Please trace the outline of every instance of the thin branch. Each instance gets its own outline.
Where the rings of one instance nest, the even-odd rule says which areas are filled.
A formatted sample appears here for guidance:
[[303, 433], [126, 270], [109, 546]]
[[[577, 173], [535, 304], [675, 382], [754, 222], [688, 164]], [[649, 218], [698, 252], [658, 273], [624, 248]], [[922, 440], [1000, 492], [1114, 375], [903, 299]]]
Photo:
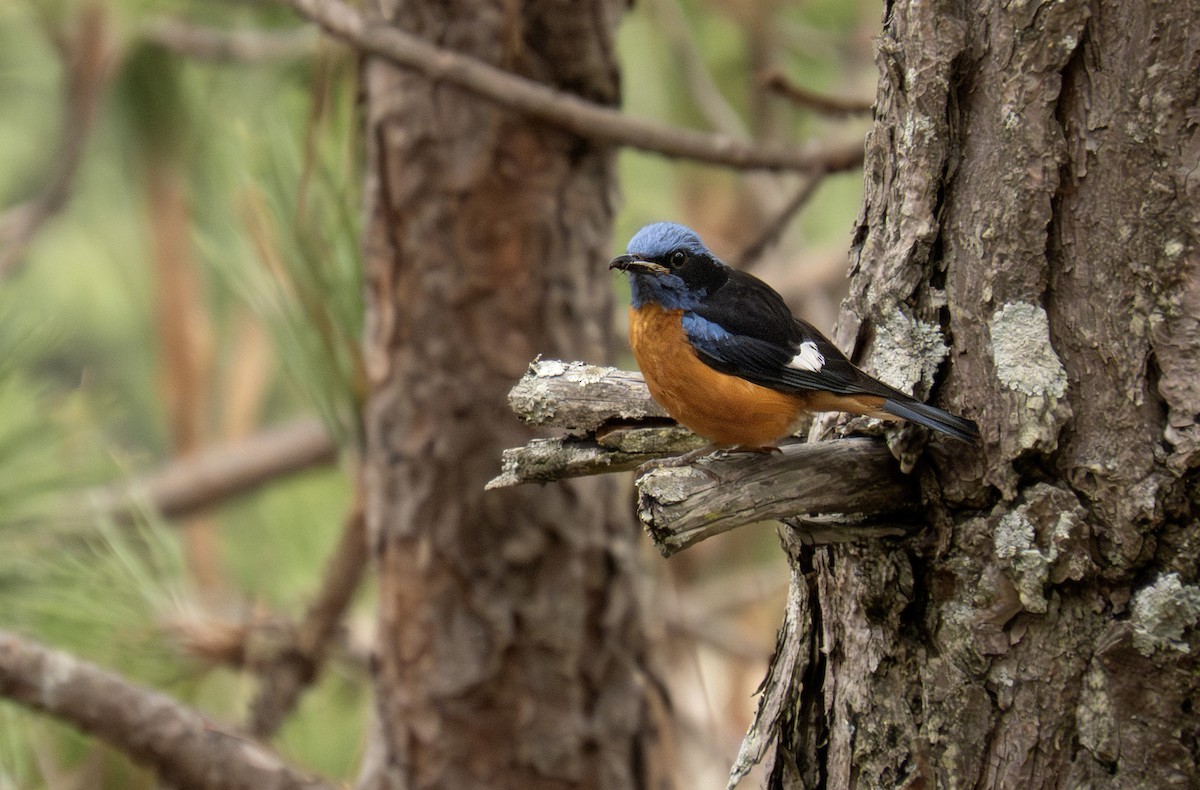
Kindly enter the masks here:
[[336, 785], [293, 768], [269, 748], [235, 733], [218, 728], [198, 712], [161, 693], [131, 683], [116, 674], [11, 633], [0, 630], [0, 695], [62, 720], [128, 754], [131, 758], [156, 770], [163, 781], [179, 786], [233, 790], [283, 790], [288, 787], [333, 790]]
[[[705, 61], [701, 48], [691, 32], [688, 21], [678, 0], [655, 0], [649, 6], [658, 19], [658, 29], [668, 42], [675, 58], [679, 63], [684, 82], [695, 106], [717, 132], [747, 140], [751, 135], [749, 128], [737, 111], [724, 97]], [[747, 194], [756, 202], [755, 213], [772, 214], [784, 199], [784, 187], [779, 174], [768, 172], [751, 172], [746, 175]]]
[[567, 428], [569, 436], [534, 440], [522, 447], [503, 451], [500, 474], [485, 486], [489, 489], [589, 475], [630, 470], [653, 458], [686, 452], [703, 444], [697, 436], [675, 424], [649, 394], [641, 374], [577, 362], [566, 363], [556, 360], [536, 360], [508, 394], [509, 405], [518, 417], [532, 426]]
[[651, 11], [658, 17], [658, 29], [669, 45], [672, 53], [678, 61], [685, 84], [696, 107], [714, 129], [728, 135], [745, 138], [750, 134], [745, 122], [721, 92], [705, 62], [700, 48], [691, 33], [685, 16], [678, 0], [654, 0], [650, 4]]
[[278, 478], [332, 463], [337, 457], [338, 449], [320, 420], [305, 419], [270, 429], [232, 444], [213, 446], [190, 456], [174, 460], [162, 469], [132, 481], [119, 484], [92, 494], [93, 506], [119, 520], [127, 521], [133, 518], [138, 502], [146, 502], [168, 519], [191, 514], [257, 488]]
[[837, 116], [868, 114], [874, 110], [874, 101], [833, 96], [816, 92], [794, 83], [782, 71], [772, 70], [761, 75], [762, 84], [768, 89], [777, 93], [795, 103], [823, 114]]
[[41, 195], [0, 213], [0, 279], [13, 273], [24, 261], [24, 255], [39, 229], [64, 208], [69, 199], [112, 67], [115, 60], [108, 33], [107, 12], [100, 3], [86, 5], [75, 21], [76, 29], [57, 44], [64, 66], [65, 88], [63, 98], [60, 142], [53, 159], [55, 169]]
[[142, 29], [142, 36], [147, 40], [173, 53], [193, 59], [223, 63], [254, 64], [272, 61], [293, 60], [312, 56], [317, 51], [317, 39], [309, 28], [279, 30], [225, 29], [204, 26], [173, 17], [161, 17], [150, 20]]
[[347, 516], [339, 543], [328, 563], [319, 593], [296, 630], [294, 641], [263, 669], [259, 691], [250, 706], [249, 732], [259, 738], [270, 738], [294, 708], [302, 692], [316, 680], [330, 642], [365, 574], [368, 558], [365, 519], [362, 501], [360, 496]]
[[862, 165], [863, 145], [857, 141], [841, 143], [824, 148], [762, 147], [728, 135], [703, 133], [638, 119], [609, 108], [494, 67], [476, 59], [434, 45], [389, 25], [369, 25], [357, 11], [340, 0], [285, 0], [288, 4], [329, 33], [363, 52], [388, 59], [396, 65], [418, 71], [430, 79], [450, 83], [509, 108], [531, 116], [581, 136], [603, 143], [626, 145], [672, 157], [688, 158], [713, 164], [747, 169], [843, 171]]
[[808, 202], [828, 173], [816, 171], [809, 175], [793, 197], [776, 215], [757, 238], [743, 250], [737, 260], [738, 267], [748, 271], [771, 246], [775, 244], [793, 218]]

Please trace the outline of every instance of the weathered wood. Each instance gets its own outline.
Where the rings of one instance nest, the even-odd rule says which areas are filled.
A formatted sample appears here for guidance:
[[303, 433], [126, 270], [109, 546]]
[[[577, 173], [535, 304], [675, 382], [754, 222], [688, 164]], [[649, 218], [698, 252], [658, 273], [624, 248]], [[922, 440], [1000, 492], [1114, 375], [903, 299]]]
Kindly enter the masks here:
[[851, 438], [818, 443], [786, 445], [779, 454], [763, 455], [731, 454], [700, 459], [694, 467], [653, 468], [639, 478], [639, 517], [660, 550], [666, 557], [709, 537], [754, 522], [808, 514], [872, 514], [902, 512], [917, 505], [913, 480], [902, 474], [883, 441], [867, 438]]
[[[906, 529], [894, 524], [863, 523], [863, 516], [912, 510], [917, 500], [913, 483], [880, 440], [864, 438], [785, 446], [780, 454], [719, 454], [698, 459], [694, 466], [650, 468], [638, 478], [640, 519], [665, 557], [714, 535], [754, 522], [818, 514], [828, 517], [814, 521], [792, 520], [790, 527], [808, 545], [905, 534]], [[579, 435], [542, 439], [503, 452], [501, 473], [487, 484], [488, 489], [630, 470], [654, 459], [678, 455], [704, 445], [704, 440], [672, 422], [651, 398], [640, 374], [582, 363], [538, 359], [510, 392], [509, 404], [522, 420], [533, 425], [565, 428]]]
[[637, 420], [647, 418], [669, 419], [665, 411], [652, 399], [640, 373], [582, 363], [539, 359], [531, 363], [528, 371], [511, 390], [508, 397], [510, 406], [516, 415], [530, 425], [565, 428], [574, 432], [594, 431], [613, 420]]
[[501, 461], [501, 473], [486, 484], [486, 489], [490, 490], [528, 483], [541, 483], [568, 478], [632, 470], [652, 459], [686, 452], [704, 444], [701, 438], [679, 426], [623, 428], [599, 439], [569, 437], [536, 439], [521, 447], [503, 450]]

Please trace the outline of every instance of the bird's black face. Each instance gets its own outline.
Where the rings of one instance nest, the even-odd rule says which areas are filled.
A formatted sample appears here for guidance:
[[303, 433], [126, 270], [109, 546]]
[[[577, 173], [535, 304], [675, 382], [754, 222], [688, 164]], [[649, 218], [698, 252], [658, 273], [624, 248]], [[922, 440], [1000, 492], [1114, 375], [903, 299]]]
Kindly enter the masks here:
[[656, 303], [667, 309], [688, 309], [696, 306], [728, 278], [728, 268], [705, 249], [691, 249], [685, 245], [659, 253], [634, 251], [615, 258], [609, 264], [609, 268], [624, 271], [630, 275], [634, 307], [639, 307], [648, 302]]

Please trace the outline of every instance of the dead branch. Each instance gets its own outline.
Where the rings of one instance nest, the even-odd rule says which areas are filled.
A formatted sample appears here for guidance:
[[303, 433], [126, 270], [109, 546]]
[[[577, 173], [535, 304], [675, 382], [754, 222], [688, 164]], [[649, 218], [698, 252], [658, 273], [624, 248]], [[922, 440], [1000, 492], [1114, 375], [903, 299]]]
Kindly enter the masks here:
[[706, 538], [751, 523], [806, 514], [843, 514], [850, 517], [902, 512], [917, 503], [911, 479], [904, 476], [883, 441], [870, 438], [851, 438], [808, 444], [786, 445], [779, 454], [748, 456], [736, 454], [701, 459], [694, 467], [654, 468], [639, 478], [639, 516], [659, 550], [667, 557]]
[[64, 82], [61, 129], [58, 148], [52, 160], [55, 168], [41, 194], [0, 214], [0, 278], [9, 275], [21, 265], [29, 245], [40, 228], [63, 209], [69, 199], [97, 113], [115, 58], [109, 35], [107, 12], [100, 3], [86, 5], [74, 21], [75, 29], [57, 42], [64, 69]]
[[180, 787], [261, 790], [293, 788], [334, 789], [334, 784], [299, 771], [262, 744], [216, 726], [198, 712], [161, 693], [132, 684], [116, 674], [11, 633], [0, 630], [0, 695], [62, 720], [85, 733], [98, 737], [137, 761], [155, 769], [163, 781]]
[[369, 25], [355, 9], [340, 0], [285, 0], [294, 9], [333, 36], [364, 52], [387, 59], [399, 66], [418, 71], [430, 79], [454, 84], [492, 101], [594, 141], [618, 145], [625, 145], [656, 153], [742, 169], [755, 169], [841, 172], [862, 165], [863, 145], [856, 140], [821, 147], [765, 147], [726, 134], [709, 134], [639, 119], [494, 67], [476, 59], [434, 45], [389, 25]]
[[523, 447], [508, 449], [502, 453], [501, 473], [486, 484], [488, 490], [528, 483], [542, 483], [568, 478], [632, 470], [651, 459], [681, 454], [704, 445], [704, 441], [678, 425], [655, 427], [623, 427], [610, 430], [599, 439], [568, 437], [533, 440]]
[[803, 209], [824, 179], [826, 173], [818, 171], [810, 174], [794, 195], [766, 226], [760, 235], [743, 250], [737, 260], [737, 267], [746, 270], [752, 268], [769, 248], [776, 243], [792, 219]]
[[338, 449], [322, 423], [315, 419], [304, 419], [268, 430], [234, 443], [210, 447], [190, 456], [176, 459], [163, 468], [135, 480], [115, 485], [92, 494], [91, 499], [96, 509], [120, 521], [131, 521], [138, 508], [138, 503], [147, 503], [166, 518], [175, 518], [190, 514], [252, 490], [278, 478], [334, 462]]
[[508, 397], [510, 407], [521, 420], [533, 426], [564, 428], [574, 433], [594, 432], [613, 421], [626, 421], [633, 423], [651, 418], [669, 420], [668, 414], [652, 399], [640, 373], [583, 363], [540, 359], [533, 362], [526, 373], [511, 390]]
[[[786, 519], [801, 541], [812, 544], [906, 533], [907, 525], [892, 521], [864, 523], [864, 517], [904, 514], [916, 505], [915, 483], [903, 474], [883, 441], [870, 438], [851, 438], [811, 444], [792, 444], [773, 455], [731, 454], [700, 459], [694, 467], [654, 468], [638, 477], [639, 516], [658, 548], [668, 556], [710, 536], [756, 521]], [[578, 363], [539, 359], [509, 393], [510, 406], [525, 423], [569, 429], [568, 437], [538, 440], [504, 452], [502, 473], [488, 484], [490, 488], [632, 469], [649, 459], [678, 454], [703, 444], [701, 439], [664, 419], [662, 409], [651, 399], [640, 374]], [[795, 518], [816, 515], [826, 518]]]
[[319, 593], [295, 631], [295, 639], [262, 670], [260, 690], [250, 706], [249, 730], [255, 737], [268, 738], [274, 734], [295, 706], [303, 690], [313, 683], [317, 677], [331, 640], [365, 574], [368, 557], [364, 511], [360, 497], [347, 516], [339, 543], [328, 563]]
[[558, 438], [536, 439], [522, 447], [503, 451], [500, 474], [486, 485], [488, 489], [618, 471], [628, 471], [653, 458], [686, 452], [704, 443], [697, 436], [675, 424], [649, 394], [641, 374], [577, 362], [566, 363], [556, 360], [536, 360], [509, 393], [509, 405], [517, 416], [531, 426], [565, 428], [570, 435]]
[[799, 85], [792, 81], [781, 71], [773, 70], [762, 74], [761, 79], [764, 87], [785, 97], [794, 103], [826, 115], [839, 116], [865, 114], [871, 113], [874, 108], [874, 101], [833, 96], [816, 92]]
[[223, 63], [254, 64], [265, 62], [298, 59], [312, 56], [317, 51], [317, 40], [310, 28], [278, 30], [223, 29], [196, 24], [175, 17], [161, 17], [150, 20], [142, 29], [142, 36], [147, 40], [173, 53], [193, 59]]

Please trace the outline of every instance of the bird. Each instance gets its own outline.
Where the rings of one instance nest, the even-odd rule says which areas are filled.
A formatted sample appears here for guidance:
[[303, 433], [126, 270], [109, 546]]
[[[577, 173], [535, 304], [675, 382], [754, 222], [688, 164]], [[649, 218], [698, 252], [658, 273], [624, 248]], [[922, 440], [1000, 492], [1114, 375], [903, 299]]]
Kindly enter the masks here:
[[779, 293], [757, 277], [728, 266], [707, 248], [695, 231], [678, 223], [656, 222], [639, 229], [628, 242], [627, 252], [612, 259], [608, 267], [629, 275], [631, 295], [629, 328], [630, 346], [652, 396], [672, 418], [711, 443], [684, 457], [687, 461], [713, 450], [777, 452], [779, 441], [789, 436], [809, 412], [840, 411], [888, 420], [908, 420], [972, 444], [980, 440], [976, 423], [922, 402], [875, 379], [855, 366], [834, 344], [811, 325], [794, 316]]

